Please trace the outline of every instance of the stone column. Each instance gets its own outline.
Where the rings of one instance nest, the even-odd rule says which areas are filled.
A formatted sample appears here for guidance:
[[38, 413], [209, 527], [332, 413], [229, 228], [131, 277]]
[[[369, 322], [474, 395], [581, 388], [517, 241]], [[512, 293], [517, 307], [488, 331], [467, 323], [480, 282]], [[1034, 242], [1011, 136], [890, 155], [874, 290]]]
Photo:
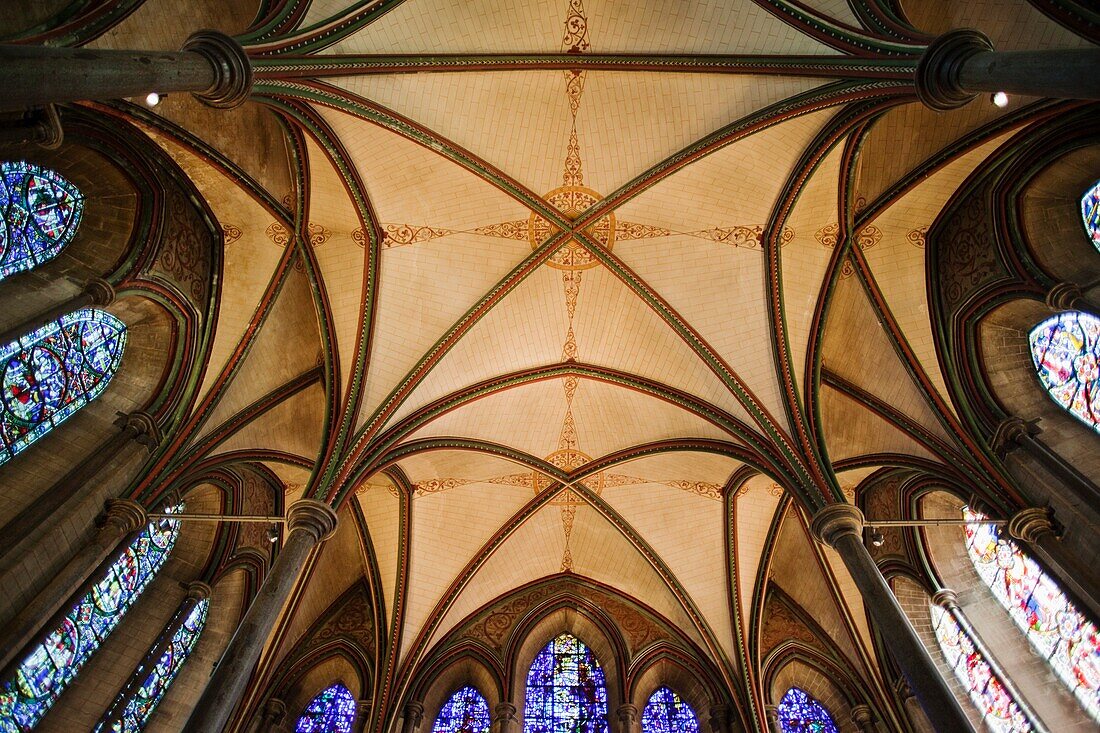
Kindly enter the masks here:
[[416, 733], [421, 723], [425, 706], [420, 701], [411, 701], [405, 704], [404, 711], [402, 729], [402, 733]]
[[105, 522], [90, 542], [78, 551], [74, 556], [29, 603], [11, 620], [0, 634], [0, 664], [2, 679], [10, 679], [27, 648], [33, 643], [49, 634], [67, 611], [73, 598], [85, 585], [98, 579], [94, 577], [106, 559], [112, 555], [125, 540], [130, 541], [132, 535], [147, 524], [146, 510], [139, 504], [131, 500], [115, 500], [110, 503]]
[[357, 730], [361, 733], [368, 733], [372, 708], [372, 700], [368, 699], [358, 700], [356, 718], [356, 724]]
[[1100, 506], [1100, 488], [1071, 464], [1037, 437], [1042, 432], [1037, 424], [1013, 416], [1005, 419], [998, 425], [990, 442], [991, 447], [996, 455], [1003, 460], [1012, 451], [1019, 448], [1057, 478], [1075, 495], [1087, 505], [1095, 507]]
[[898, 678], [894, 684], [894, 688], [905, 712], [916, 733], [936, 733], [920, 706], [914, 694], [904, 678]]
[[722, 704], [713, 704], [709, 707], [708, 714], [708, 720], [712, 733], [732, 733], [733, 729], [732, 721], [733, 719], [729, 706]]
[[25, 113], [22, 120], [0, 125], [0, 147], [37, 145], [43, 148], [52, 150], [60, 147], [63, 141], [63, 131], [58, 111], [55, 105], [46, 105], [45, 107]]
[[211, 106], [225, 108], [237, 106], [248, 98], [252, 87], [252, 70], [247, 54], [237, 41], [218, 31], [204, 30], [191, 35], [180, 52], [156, 51], [105, 50], [40, 46], [0, 45], [0, 70], [5, 80], [5, 92], [0, 98], [0, 111], [17, 111], [42, 104], [90, 100], [106, 100], [145, 95], [150, 92], [192, 92], [197, 99]]
[[337, 523], [337, 515], [329, 505], [312, 499], [302, 499], [289, 508], [286, 540], [268, 575], [232, 638], [183, 730], [189, 733], [212, 733], [222, 730], [242, 696], [268, 637], [293, 588], [308, 557], [317, 545], [334, 533]]
[[271, 696], [265, 703], [258, 717], [255, 717], [249, 733], [282, 733], [282, 723], [286, 717], [287, 711], [285, 703], [280, 699]]
[[1046, 299], [1046, 303], [1054, 312], [1077, 311], [1086, 312], [1096, 317], [1100, 317], [1100, 304], [1090, 298], [1086, 297], [1081, 287], [1076, 284], [1064, 282], [1053, 286], [1048, 293]]
[[491, 728], [496, 733], [513, 733], [518, 723], [516, 715], [517, 710], [515, 705], [510, 702], [504, 701], [494, 707]]
[[764, 705], [764, 711], [770, 733], [784, 733], [779, 720], [777, 705]]
[[122, 730], [121, 718], [129, 701], [149, 676], [149, 671], [154, 668], [171, 647], [173, 638], [199, 603], [210, 596], [212, 590], [208, 584], [200, 581], [194, 581], [188, 585], [188, 593], [177, 611], [167, 625], [155, 644], [123, 687], [101, 725], [103, 730], [111, 731], [116, 722]]
[[618, 733], [642, 733], [638, 724], [638, 710], [636, 706], [630, 703], [622, 703], [616, 710], [616, 714], [619, 725], [619, 729]]
[[122, 454], [133, 442], [152, 449], [161, 441], [161, 433], [155, 419], [146, 412], [136, 411], [129, 414], [120, 413], [115, 423], [121, 430], [104, 441], [77, 466], [66, 474], [18, 514], [7, 521], [0, 530], [0, 535], [4, 540], [0, 547], [0, 567], [6, 568], [0, 575], [0, 587], [4, 586], [7, 573], [15, 571], [18, 565], [16, 559], [30, 548], [46, 541], [58, 524], [72, 516], [99, 488], [96, 482], [101, 472], [110, 465], [119, 461]]
[[41, 312], [0, 332], [0, 346], [6, 345], [23, 337], [35, 330], [55, 321], [63, 316], [84, 308], [95, 307], [105, 307], [114, 302], [116, 293], [113, 286], [106, 280], [96, 278], [89, 281], [80, 293], [57, 305]]
[[860, 733], [877, 733], [873, 715], [871, 708], [868, 705], [862, 704], [851, 707], [851, 719], [858, 729]]
[[944, 588], [933, 594], [931, 599], [932, 603], [942, 608], [954, 618], [993, 672], [1000, 680], [1005, 689], [1029, 721], [1033, 723], [1040, 720], [1027, 703], [1024, 697], [1003, 669], [992, 652], [976, 630], [970, 623], [958, 602], [957, 594], [952, 589]]
[[928, 47], [919, 62], [915, 79], [918, 98], [929, 108], [944, 111], [964, 105], [983, 92], [1003, 91], [1010, 94], [1071, 99], [1100, 99], [1100, 81], [1093, 72], [1100, 67], [1100, 49], [1094, 48], [1033, 51], [996, 52], [987, 36], [973, 29], [954, 29], [936, 38]]
[[934, 726], [938, 730], [962, 733], [973, 731], [971, 724], [910, 623], [862, 541], [863, 514], [859, 509], [849, 504], [831, 504], [820, 510], [813, 516], [812, 529], [815, 536], [838, 552], [863, 597], [865, 607], [874, 621], [874, 625]]

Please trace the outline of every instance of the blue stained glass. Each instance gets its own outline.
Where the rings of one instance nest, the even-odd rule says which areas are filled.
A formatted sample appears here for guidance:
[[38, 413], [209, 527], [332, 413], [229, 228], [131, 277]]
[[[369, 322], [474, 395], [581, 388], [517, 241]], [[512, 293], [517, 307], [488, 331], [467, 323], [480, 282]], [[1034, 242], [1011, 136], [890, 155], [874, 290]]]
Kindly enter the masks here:
[[839, 733], [829, 711], [818, 701], [800, 688], [792, 687], [785, 694], [777, 707], [777, 713], [781, 729], [786, 733]]
[[322, 691], [310, 702], [296, 724], [295, 733], [351, 733], [356, 713], [356, 701], [347, 687], [340, 683], [336, 683]]
[[1100, 251], [1100, 180], [1082, 195], [1081, 204], [1081, 213], [1086, 232], [1094, 246]]
[[487, 701], [474, 687], [466, 686], [455, 692], [442, 707], [433, 727], [432, 733], [487, 733], [490, 726], [490, 713]]
[[75, 234], [80, 222], [84, 203], [83, 196], [74, 185], [53, 171], [26, 162], [0, 162], [0, 211], [3, 217], [3, 224], [0, 228], [0, 279], [34, 267], [56, 256]]
[[[122, 692], [108, 711], [108, 717], [114, 719], [109, 727], [105, 729], [102, 721], [95, 729], [97, 733], [104, 730], [114, 733], [136, 733], [143, 730], [156, 706], [160, 703], [172, 682], [195, 647], [206, 621], [209, 604], [208, 599], [201, 599], [194, 607], [174, 634], [168, 647], [137, 690], [129, 698], [127, 691]], [[119, 706], [124, 706], [120, 715], [116, 716], [112, 713]]]
[[545, 646], [534, 659], [527, 676], [524, 716], [524, 733], [604, 733], [607, 728], [607, 694], [603, 669], [590, 649], [571, 634], [561, 634]]
[[[104, 576], [77, 602], [53, 632], [22, 661], [13, 678], [4, 681], [0, 687], [0, 733], [22, 733], [33, 729], [124, 616], [165, 562], [178, 536], [180, 521], [163, 519], [151, 522], [108, 568]], [[172, 512], [182, 511], [182, 504], [166, 510]]]
[[1081, 421], [1100, 433], [1100, 319], [1086, 313], [1069, 311], [1055, 316], [1037, 325], [1031, 332], [1029, 338], [1034, 365], [1041, 383], [1055, 401]]
[[655, 691], [647, 703], [642, 714], [642, 733], [698, 733], [698, 721], [691, 707], [669, 688], [663, 687]]
[[0, 348], [0, 390], [0, 465], [10, 459], [96, 397], [103, 391], [119, 367], [126, 343], [126, 326], [109, 313], [96, 309], [82, 309], [66, 315]]

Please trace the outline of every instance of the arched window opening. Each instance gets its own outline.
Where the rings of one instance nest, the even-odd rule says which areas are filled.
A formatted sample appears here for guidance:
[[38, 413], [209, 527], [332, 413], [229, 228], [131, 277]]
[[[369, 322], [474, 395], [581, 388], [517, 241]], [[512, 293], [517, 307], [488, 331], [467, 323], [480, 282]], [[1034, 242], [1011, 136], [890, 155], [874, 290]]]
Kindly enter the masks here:
[[932, 605], [930, 609], [933, 627], [937, 640], [946, 659], [984, 720], [994, 731], [1008, 733], [1025, 733], [1034, 729], [1009, 693], [953, 616], [945, 609]]
[[[1042, 656], [1091, 717], [1100, 723], [1100, 635], [1095, 624], [1086, 618], [1048, 575], [1011, 540], [1001, 537], [999, 528], [993, 525], [970, 523], [965, 526], [967, 552], [978, 574], [1029, 641], [1036, 652]], [[986, 518], [981, 514], [964, 506], [963, 516], [971, 522]]]
[[642, 713], [642, 733], [698, 733], [698, 721], [692, 708], [673, 691], [667, 687], [661, 687], [651, 695]]
[[433, 725], [432, 733], [487, 733], [491, 723], [488, 703], [475, 687], [465, 686], [454, 693], [443, 706]]
[[1083, 194], [1081, 201], [1081, 211], [1083, 223], [1088, 237], [1096, 248], [1100, 251], [1100, 181], [1098, 181]]
[[590, 649], [574, 636], [564, 633], [550, 641], [538, 654], [533, 661], [527, 676], [524, 715], [524, 733], [603, 733], [607, 728], [607, 692], [603, 669]]
[[1038, 324], [1031, 332], [1029, 338], [1033, 362], [1040, 381], [1052, 399], [1077, 418], [1100, 433], [1100, 323], [1100, 319], [1086, 313], [1070, 311], [1052, 317]]
[[66, 315], [0, 348], [0, 364], [4, 365], [0, 385], [0, 464], [9, 460], [102, 393], [119, 367], [126, 342], [126, 326], [113, 315], [99, 309], [82, 309]]
[[311, 700], [298, 720], [295, 729], [295, 733], [351, 733], [356, 713], [356, 701], [346, 686], [338, 682], [321, 691]]
[[54, 171], [24, 162], [0, 162], [0, 211], [3, 217], [3, 224], [0, 228], [0, 280], [18, 272], [28, 270], [56, 256], [73, 237], [78, 228], [83, 210], [84, 199], [77, 187]]
[[[110, 727], [105, 728], [102, 721], [94, 731], [109, 731], [113, 733], [136, 733], [144, 729], [157, 705], [161, 702], [169, 687], [192, 652], [205, 625], [210, 600], [204, 598], [197, 603], [174, 634], [168, 646], [140, 686], [131, 693], [125, 689], [112, 705], [106, 716], [115, 719]], [[122, 712], [116, 719], [112, 712], [123, 706]]]
[[792, 687], [785, 694], [777, 707], [777, 714], [780, 726], [784, 733], [839, 733], [830, 713], [820, 702], [798, 687]]
[[[179, 534], [179, 520], [159, 519], [148, 524], [109, 567], [104, 575], [72, 608], [57, 627], [21, 663], [13, 678], [4, 681], [0, 691], [0, 731], [21, 733], [34, 728], [122, 619], [167, 560]], [[182, 504], [165, 510], [169, 512], [182, 511]]]

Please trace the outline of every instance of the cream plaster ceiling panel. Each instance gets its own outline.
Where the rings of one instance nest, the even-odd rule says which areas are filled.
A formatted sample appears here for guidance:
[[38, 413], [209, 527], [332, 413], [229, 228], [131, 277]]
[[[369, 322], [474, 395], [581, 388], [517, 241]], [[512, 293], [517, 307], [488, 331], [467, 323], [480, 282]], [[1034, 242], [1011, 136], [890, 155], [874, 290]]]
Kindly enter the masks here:
[[760, 475], [749, 479], [743, 487], [743, 493], [738, 494], [733, 505], [733, 531], [735, 539], [735, 558], [733, 566], [743, 615], [750, 612], [753, 595], [756, 589], [757, 577], [773, 519], [783, 493], [781, 488], [768, 477]]
[[[904, 366], [885, 327], [880, 324], [857, 277], [841, 278], [836, 286], [825, 325], [825, 334], [822, 345], [822, 370], [836, 375], [881, 400], [884, 404], [906, 416], [946, 442], [951, 443], [949, 435], [940, 422], [925, 393]], [[913, 290], [919, 286], [911, 282], [908, 287]]]
[[284, 497], [284, 506], [288, 506], [295, 500], [302, 497], [303, 491], [309, 480], [311, 471], [299, 465], [274, 461], [263, 461], [263, 465], [270, 469], [281, 482], [285, 488]]
[[264, 450], [281, 451], [298, 456], [311, 463], [316, 460], [320, 450], [325, 400], [324, 389], [321, 384], [316, 383], [289, 397], [254, 419], [211, 451], [211, 455], [219, 455], [238, 450]]
[[603, 472], [606, 479], [603, 490], [607, 496], [613, 496], [620, 486], [628, 486], [647, 481], [679, 490], [710, 496], [716, 500], [729, 477], [744, 464], [724, 455], [691, 451], [668, 451], [649, 455], [617, 464]]
[[869, 626], [867, 612], [865, 608], [861, 594], [838, 553], [831, 548], [818, 543], [817, 546], [825, 558], [836, 585], [839, 589], [839, 603], [846, 608], [846, 614], [855, 628], [858, 635], [859, 642], [865, 657], [873, 663], [875, 656], [871, 630]]
[[436, 481], [458, 481], [466, 483], [490, 482], [494, 483], [502, 480], [502, 478], [532, 473], [532, 469], [512, 461], [494, 455], [456, 450], [436, 450], [415, 454], [401, 459], [400, 465], [409, 481], [414, 484]]
[[934, 174], [893, 204], [872, 222], [882, 233], [881, 241], [875, 246], [863, 250], [879, 288], [887, 302], [891, 312], [932, 383], [949, 408], [954, 410], [940, 368], [927, 302], [926, 273], [926, 236], [928, 230], [952, 195], [974, 169], [1010, 137], [1012, 133], [1006, 133], [958, 159]]
[[[737, 656], [728, 588], [730, 584], [721, 579], [727, 578], [727, 559], [725, 543], [718, 541], [701, 542], [699, 537], [720, 538], [724, 531], [724, 502], [720, 499], [683, 491], [675, 491], [661, 484], [648, 483], [627, 485], [613, 489], [605, 489], [606, 500], [646, 541], [666, 566], [702, 615], [728, 660], [735, 661]], [[686, 531], [681, 521], [685, 517], [691, 517], [691, 531]]]
[[217, 325], [206, 372], [198, 395], [205, 395], [238, 344], [272, 277], [282, 252], [265, 234], [265, 230], [273, 220], [273, 216], [219, 171], [182, 146], [163, 135], [147, 130], [152, 138], [179, 164], [202, 195], [226, 232]]
[[770, 579], [777, 584], [824, 630], [827, 637], [846, 655], [856, 668], [860, 668], [859, 656], [833, 590], [826, 579], [819, 559], [813, 549], [809, 535], [797, 510], [791, 509], [786, 513], [775, 547], [769, 574]]
[[823, 433], [831, 461], [835, 463], [847, 458], [872, 454], [891, 453], [914, 456], [931, 460], [937, 460], [931, 453], [917, 445], [909, 435], [872, 413], [860, 404], [834, 389], [823, 385], [819, 391], [820, 397], [821, 432]]
[[912, 23], [921, 30], [938, 34], [953, 28], [976, 28], [987, 34], [999, 51], [1078, 47], [1088, 47], [1088, 41], [1056, 23], [1027, 2], [1009, 3], [1002, 0], [971, 0], [961, 3], [950, 0], [902, 0], [901, 5]]
[[861, 28], [861, 24], [851, 8], [848, 0], [802, 0], [802, 4], [812, 9], [822, 16], [850, 26], [857, 29]]
[[376, 562], [383, 590], [386, 618], [381, 621], [384, 628], [389, 628], [391, 621], [399, 567], [401, 520], [400, 500], [387, 477], [377, 475], [358, 487], [355, 496], [363, 513], [370, 539], [372, 552]]
[[[317, 366], [320, 362], [321, 350], [314, 305], [307, 279], [304, 274], [291, 269], [287, 274], [285, 282], [242, 362], [238, 373], [222, 393], [216, 406], [210, 413], [195, 440], [205, 435], [231, 417], [279, 387]], [[295, 348], [287, 350], [287, 343], [295, 343]]]
[[[432, 488], [439, 489], [439, 484], [417, 484], [418, 495], [413, 506], [409, 572], [416, 582], [410, 586], [406, 599], [404, 629], [404, 639], [413, 639], [447, 590], [492, 535], [535, 495], [530, 486], [510, 486], [498, 484], [467, 484], [430, 493]], [[427, 488], [429, 493], [418, 494]]]
[[[328, 53], [352, 53], [559, 52], [565, 21], [573, 5], [586, 17], [593, 51], [604, 53], [633, 52], [699, 54], [708, 53], [830, 53], [830, 49], [803, 35], [750, 0], [720, 1], [651, 0], [629, 4], [616, 0], [468, 0], [459, 4], [446, 0], [416, 0], [399, 6], [362, 31], [333, 46]], [[327, 12], [321, 11], [309, 17], [319, 19]]]

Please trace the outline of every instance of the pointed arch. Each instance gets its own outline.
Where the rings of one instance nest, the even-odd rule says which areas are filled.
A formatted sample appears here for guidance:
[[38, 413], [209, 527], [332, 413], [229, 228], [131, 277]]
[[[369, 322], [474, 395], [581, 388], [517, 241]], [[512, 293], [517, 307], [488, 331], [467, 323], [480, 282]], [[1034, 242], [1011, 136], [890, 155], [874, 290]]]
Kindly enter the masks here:
[[790, 687], [777, 706], [777, 714], [781, 730], [785, 733], [838, 733], [838, 730], [830, 712], [820, 702], [799, 687]]
[[0, 216], [3, 220], [0, 229], [0, 281], [19, 272], [29, 270], [55, 257], [73, 238], [80, 224], [84, 205], [84, 196], [74, 184], [52, 170], [22, 161], [12, 162], [0, 162]]
[[607, 729], [608, 697], [604, 671], [594, 653], [581, 640], [569, 633], [561, 633], [544, 646], [531, 663], [526, 679], [524, 714], [524, 733], [604, 733]]
[[1036, 325], [1028, 335], [1033, 363], [1040, 382], [1050, 397], [1064, 409], [1094, 430], [1100, 433], [1100, 318], [1085, 312], [1069, 311], [1052, 317]]
[[666, 686], [661, 686], [651, 695], [642, 712], [641, 719], [642, 733], [698, 733], [699, 729], [698, 719], [692, 707], [675, 692]]
[[351, 733], [357, 710], [356, 700], [348, 688], [341, 682], [336, 682], [319, 692], [309, 703], [297, 721], [294, 733]]
[[491, 722], [489, 705], [485, 697], [474, 686], [466, 685], [455, 691], [442, 707], [434, 722], [432, 733], [488, 733]]
[[1100, 251], [1100, 181], [1096, 181], [1083, 195], [1080, 202], [1082, 221], [1085, 229], [1086, 235], [1095, 247]]

